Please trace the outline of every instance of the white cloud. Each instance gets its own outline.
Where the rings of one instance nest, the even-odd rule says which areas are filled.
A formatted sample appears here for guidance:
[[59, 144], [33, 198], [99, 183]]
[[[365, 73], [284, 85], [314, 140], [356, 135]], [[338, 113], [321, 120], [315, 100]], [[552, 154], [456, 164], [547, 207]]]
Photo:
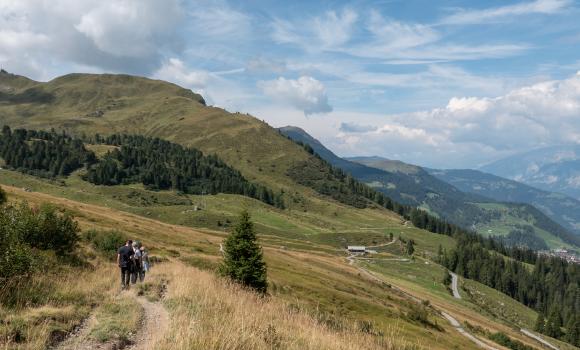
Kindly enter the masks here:
[[[507, 155], [547, 145], [567, 143], [580, 144], [580, 72], [568, 79], [547, 81], [516, 89], [504, 95], [493, 98], [482, 98], [470, 97], [452, 98], [445, 107], [426, 111], [384, 116], [382, 124], [374, 120], [375, 130], [370, 128], [365, 132], [341, 129], [338, 138], [356, 136], [358, 140], [357, 148], [367, 150], [382, 147], [391, 154], [376, 153], [393, 157], [393, 152], [403, 159], [433, 166], [450, 166], [462, 162], [470, 166], [474, 166]], [[344, 145], [344, 150], [353, 150], [351, 138]]]
[[190, 15], [192, 19], [192, 32], [197, 37], [204, 37], [216, 40], [234, 41], [242, 39], [249, 39], [252, 28], [251, 24], [252, 18], [246, 14], [233, 9], [224, 2], [220, 1], [202, 1], [196, 4]]
[[127, 56], [134, 57], [155, 54], [159, 47], [164, 45], [165, 40], [170, 40], [182, 15], [178, 0], [163, 1], [151, 0], [126, 0], [113, 2], [102, 2], [83, 13], [74, 28], [89, 38], [102, 51], [115, 56]]
[[[364, 20], [359, 19], [360, 15], [352, 10], [344, 10], [339, 14], [333, 11], [306, 21], [302, 19], [294, 21], [275, 19], [272, 24], [272, 39], [279, 44], [290, 44], [301, 48], [310, 53], [323, 52], [345, 53], [353, 57], [379, 59], [388, 64], [395, 65], [419, 64], [509, 57], [520, 54], [530, 49], [530, 45], [509, 43], [469, 45], [450, 42], [445, 42], [445, 35], [434, 25], [399, 21], [385, 17], [377, 11], [371, 10], [368, 16], [364, 16]], [[355, 38], [358, 40], [352, 40], [355, 33], [364, 33]]]
[[272, 38], [276, 43], [293, 44], [302, 47], [308, 50], [331, 50], [340, 46], [348, 42], [351, 38], [356, 24], [358, 20], [358, 14], [350, 9], [343, 9], [341, 12], [329, 11], [323, 15], [314, 17], [307, 20], [301, 20], [296, 22], [292, 22], [285, 20], [275, 19], [272, 24]]
[[103, 70], [145, 74], [155, 69], [160, 63], [163, 55], [168, 52], [177, 52], [181, 50], [182, 41], [176, 30], [181, 26], [183, 18], [180, 0], [170, 0], [166, 1], [148, 0], [103, 1], [91, 0], [82, 1], [70, 0], [39, 1], [33, 0], [5, 0], [0, 2], [0, 56], [2, 65], [7, 69], [39, 79], [51, 78], [55, 72], [64, 70], [64, 66], [75, 67], [87, 67], [91, 72], [97, 68]]
[[254, 73], [263, 72], [271, 72], [280, 74], [286, 71], [287, 67], [286, 62], [278, 60], [265, 58], [266, 57], [256, 57], [248, 61], [246, 65], [246, 69], [250, 72]]
[[319, 81], [309, 76], [302, 76], [296, 80], [288, 79], [281, 77], [275, 80], [267, 81], [261, 81], [257, 84], [263, 91], [267, 95], [276, 100], [290, 105], [298, 109], [303, 111], [305, 115], [321, 113], [327, 113], [332, 111], [332, 107], [328, 104], [328, 99], [324, 85]]
[[470, 73], [458, 67], [447, 65], [428, 65], [426, 69], [410, 73], [390, 73], [357, 71], [351, 72], [336, 72], [338, 76], [352, 83], [360, 84], [366, 86], [386, 87], [399, 88], [406, 87], [426, 89], [428, 88], [439, 89], [443, 88], [448, 89], [475, 91], [482, 93], [495, 94], [504, 92], [504, 79], [491, 76], [481, 76]]
[[561, 11], [573, 2], [569, 0], [536, 0], [529, 2], [524, 2], [516, 4], [480, 10], [466, 10], [462, 9], [444, 18], [441, 22], [443, 24], [473, 24], [486, 23], [504, 20], [512, 20], [517, 16], [533, 14], [553, 14]]
[[438, 41], [442, 36], [429, 26], [421, 24], [409, 23], [402, 22], [386, 19], [377, 12], [373, 10], [368, 25], [369, 30], [375, 38], [371, 45], [376, 47], [374, 49], [376, 52], [391, 53], [395, 50], [405, 49], [420, 46]]
[[194, 69], [178, 58], [171, 58], [163, 62], [162, 66], [152, 74], [153, 78], [169, 81], [194, 91], [202, 95], [208, 105], [213, 105], [225, 108], [231, 111], [245, 111], [249, 102], [255, 97], [235, 81], [225, 78], [233, 74], [243, 73], [244, 69], [234, 69], [227, 71], [223, 71], [213, 72], [205, 70]]
[[333, 47], [344, 44], [350, 40], [354, 26], [358, 18], [358, 14], [348, 8], [339, 13], [332, 11], [327, 12], [324, 17], [318, 17], [314, 19], [313, 27], [321, 43], [327, 47]]
[[211, 78], [210, 72], [198, 70], [191, 70], [186, 67], [183, 61], [177, 58], [170, 58], [168, 61], [164, 62], [160, 69], [156, 71], [153, 75], [154, 78], [173, 82], [179, 85], [191, 88], [199, 92], [201, 92], [207, 85]]

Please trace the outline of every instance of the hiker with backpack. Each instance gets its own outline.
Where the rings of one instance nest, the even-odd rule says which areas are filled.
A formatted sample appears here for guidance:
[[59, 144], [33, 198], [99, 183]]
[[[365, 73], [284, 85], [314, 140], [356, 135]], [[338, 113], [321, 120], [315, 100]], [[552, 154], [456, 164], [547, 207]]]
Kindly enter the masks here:
[[132, 246], [134, 254], [133, 253], [132, 262], [133, 260], [131, 275], [131, 284], [135, 284], [138, 280], [142, 282], [144, 278], [142, 253], [139, 246], [139, 242], [132, 242]]
[[148, 250], [143, 246], [140, 247], [142, 258], [142, 275], [140, 276], [141, 282], [143, 282], [145, 275], [145, 273], [149, 271], [150, 267], [150, 263], [149, 259]]
[[121, 289], [127, 289], [129, 288], [131, 272], [132, 272], [134, 251], [132, 246], [133, 244], [132, 240], [127, 240], [124, 246], [120, 247], [118, 250], [117, 259], [117, 263], [120, 268], [121, 272]]

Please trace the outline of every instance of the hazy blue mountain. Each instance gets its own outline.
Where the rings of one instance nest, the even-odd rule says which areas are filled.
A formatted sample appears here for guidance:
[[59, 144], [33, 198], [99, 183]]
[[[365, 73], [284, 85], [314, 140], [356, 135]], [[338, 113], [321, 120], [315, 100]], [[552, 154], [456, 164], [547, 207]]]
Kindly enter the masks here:
[[557, 192], [580, 199], [580, 146], [557, 146], [539, 149], [503, 159], [481, 167], [482, 171], [517, 181], [548, 191]]
[[574, 198], [558, 193], [545, 191], [522, 183], [479, 171], [466, 169], [458, 170], [441, 170], [427, 169], [430, 174], [454, 186], [462, 191], [485, 196], [498, 201], [507, 202], [518, 202], [531, 204], [555, 221], [576, 234], [580, 234], [580, 201]]

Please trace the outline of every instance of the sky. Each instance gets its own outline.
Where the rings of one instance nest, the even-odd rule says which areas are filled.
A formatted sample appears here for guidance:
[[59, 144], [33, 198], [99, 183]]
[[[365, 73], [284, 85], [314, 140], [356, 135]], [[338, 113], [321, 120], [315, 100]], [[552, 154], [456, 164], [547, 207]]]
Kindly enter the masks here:
[[0, 0], [0, 66], [10, 72], [45, 81], [72, 72], [135, 74], [170, 81], [202, 94], [209, 104], [254, 115], [276, 127], [291, 125], [300, 126], [340, 156], [375, 155], [436, 168], [472, 168], [521, 152], [548, 146], [580, 144], [580, 3], [572, 0], [471, 1], [394, 0], [358, 1], [293, 1], [79, 0]]

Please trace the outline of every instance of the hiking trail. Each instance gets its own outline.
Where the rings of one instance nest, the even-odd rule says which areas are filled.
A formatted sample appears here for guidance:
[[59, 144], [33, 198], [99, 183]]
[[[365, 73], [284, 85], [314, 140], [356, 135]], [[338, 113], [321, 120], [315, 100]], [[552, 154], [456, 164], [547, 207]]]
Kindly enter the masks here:
[[136, 295], [136, 287], [133, 290], [120, 292], [130, 296], [142, 306], [142, 314], [138, 331], [127, 340], [119, 339], [110, 340], [102, 343], [94, 339], [90, 336], [91, 331], [98, 321], [93, 313], [86, 319], [74, 330], [69, 335], [63, 342], [53, 347], [54, 350], [90, 350], [94, 349], [103, 350], [151, 350], [155, 349], [155, 345], [165, 334], [168, 329], [170, 320], [169, 314], [160, 301], [154, 302], [149, 301], [146, 297]]
[[155, 344], [161, 339], [168, 329], [169, 321], [169, 314], [163, 305], [159, 302], [152, 302], [143, 297], [136, 297], [137, 300], [143, 308], [144, 312], [142, 323], [132, 344], [131, 344], [125, 348], [129, 350], [139, 350], [154, 349]]

